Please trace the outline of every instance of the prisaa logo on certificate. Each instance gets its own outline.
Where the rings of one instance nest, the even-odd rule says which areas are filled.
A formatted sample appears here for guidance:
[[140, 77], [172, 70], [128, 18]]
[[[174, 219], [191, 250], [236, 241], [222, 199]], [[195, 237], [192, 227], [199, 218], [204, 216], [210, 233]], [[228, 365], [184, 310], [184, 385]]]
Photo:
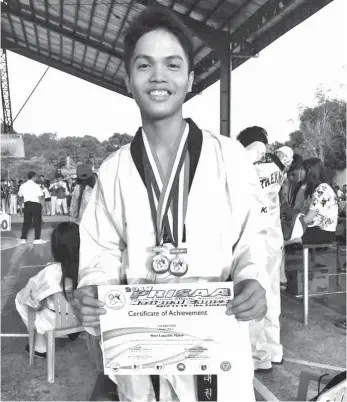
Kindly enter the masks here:
[[214, 282], [199, 284], [162, 284], [127, 286], [120, 285], [98, 286], [98, 298], [106, 304], [107, 314], [100, 316], [104, 372], [109, 375], [149, 374], [217, 374], [233, 370], [233, 364], [238, 354], [237, 339], [240, 335], [239, 324], [234, 317], [225, 315], [227, 302], [233, 298], [232, 282]]

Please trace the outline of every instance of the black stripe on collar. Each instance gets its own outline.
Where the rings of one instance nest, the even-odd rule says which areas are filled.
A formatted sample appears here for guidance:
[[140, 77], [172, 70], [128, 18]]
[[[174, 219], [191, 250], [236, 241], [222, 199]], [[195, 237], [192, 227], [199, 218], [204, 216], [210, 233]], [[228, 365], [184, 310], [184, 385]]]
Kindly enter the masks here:
[[[190, 169], [189, 186], [189, 190], [190, 190], [195, 174], [201, 153], [203, 138], [202, 132], [194, 122], [190, 118], [186, 119], [189, 126], [188, 143], [188, 150], [190, 158]], [[142, 157], [142, 149], [143, 145], [142, 131], [141, 126], [136, 133], [130, 147], [131, 155], [135, 165], [144, 185], [145, 185], [145, 178], [143, 162]]]

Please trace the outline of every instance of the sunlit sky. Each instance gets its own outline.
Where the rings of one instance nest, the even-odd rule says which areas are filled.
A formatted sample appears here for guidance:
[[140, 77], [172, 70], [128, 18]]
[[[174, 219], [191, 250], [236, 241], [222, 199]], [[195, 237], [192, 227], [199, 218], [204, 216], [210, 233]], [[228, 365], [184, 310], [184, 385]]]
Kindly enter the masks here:
[[[269, 133], [270, 142], [287, 140], [290, 132], [298, 128], [298, 105], [311, 106], [315, 104], [314, 94], [318, 86], [322, 85], [330, 95], [347, 99], [345, 86], [347, 70], [346, 31], [347, 0], [334, 0], [333, 2], [277, 40], [261, 52], [258, 58], [251, 59], [232, 72], [232, 137], [249, 125], [262, 125]], [[131, 99], [54, 69], [50, 68], [33, 95], [14, 123], [16, 132], [40, 134], [46, 132], [57, 132], [59, 137], [92, 135], [101, 141], [107, 139], [115, 132], [133, 134], [141, 124], [140, 115], [135, 102]], [[45, 65], [8, 51], [8, 64], [13, 118], [15, 116], [46, 69]], [[202, 128], [219, 132], [219, 81], [184, 105], [184, 115], [191, 118]]]

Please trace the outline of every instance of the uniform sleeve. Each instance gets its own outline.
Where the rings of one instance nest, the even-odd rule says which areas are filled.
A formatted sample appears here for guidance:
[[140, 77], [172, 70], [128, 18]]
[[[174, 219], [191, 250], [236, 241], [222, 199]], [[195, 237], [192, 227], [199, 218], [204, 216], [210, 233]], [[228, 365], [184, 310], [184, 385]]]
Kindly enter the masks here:
[[19, 189], [18, 194], [19, 197], [23, 197], [22, 186], [22, 184]]
[[266, 262], [267, 258], [266, 249], [267, 217], [266, 201], [263, 195], [258, 176], [254, 167], [241, 144], [235, 141], [230, 141], [228, 159], [224, 160], [228, 167], [227, 172], [232, 211], [235, 222], [235, 230], [237, 230], [236, 242], [233, 246], [233, 261], [231, 269], [231, 276], [235, 284], [247, 279], [256, 279], [266, 291], [269, 287], [268, 276], [266, 270]]
[[114, 164], [109, 168], [102, 166], [99, 172], [99, 179], [94, 188], [80, 225], [80, 258], [79, 281], [78, 287], [94, 285], [119, 284], [122, 280], [123, 276], [122, 271], [122, 252], [126, 248], [126, 244], [122, 237], [120, 227], [122, 219], [121, 209], [122, 209], [119, 191], [115, 189], [117, 171]]
[[50, 264], [44, 268], [37, 274], [29, 279], [28, 283], [26, 285], [18, 294], [18, 300], [21, 304], [30, 306], [37, 310], [40, 306], [40, 302], [47, 298], [49, 296], [62, 290], [61, 285], [62, 272], [60, 264], [54, 263]]

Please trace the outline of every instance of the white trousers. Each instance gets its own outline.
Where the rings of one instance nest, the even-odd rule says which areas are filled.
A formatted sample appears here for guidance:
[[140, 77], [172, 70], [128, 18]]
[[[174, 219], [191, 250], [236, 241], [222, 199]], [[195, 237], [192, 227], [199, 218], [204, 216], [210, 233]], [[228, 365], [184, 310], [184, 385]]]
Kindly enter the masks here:
[[280, 342], [280, 323], [279, 319], [281, 311], [280, 282], [280, 274], [284, 256], [283, 249], [278, 252], [268, 257], [267, 264], [267, 270], [269, 277], [270, 286], [268, 291], [269, 293], [267, 297], [268, 305], [267, 313], [263, 320], [256, 322], [252, 321], [250, 324], [250, 334], [252, 346], [252, 352], [254, 367], [256, 369], [264, 369], [271, 368], [272, 364], [271, 362], [280, 362], [283, 357], [283, 347]]
[[63, 213], [66, 214], [68, 213], [67, 203], [67, 199], [66, 198], [60, 199], [57, 198], [56, 201], [56, 212], [57, 214], [61, 214], [63, 210]]
[[56, 203], [57, 197], [55, 196], [51, 196], [51, 215], [56, 215]]
[[11, 194], [10, 197], [10, 214], [17, 214], [17, 195], [15, 194]]

